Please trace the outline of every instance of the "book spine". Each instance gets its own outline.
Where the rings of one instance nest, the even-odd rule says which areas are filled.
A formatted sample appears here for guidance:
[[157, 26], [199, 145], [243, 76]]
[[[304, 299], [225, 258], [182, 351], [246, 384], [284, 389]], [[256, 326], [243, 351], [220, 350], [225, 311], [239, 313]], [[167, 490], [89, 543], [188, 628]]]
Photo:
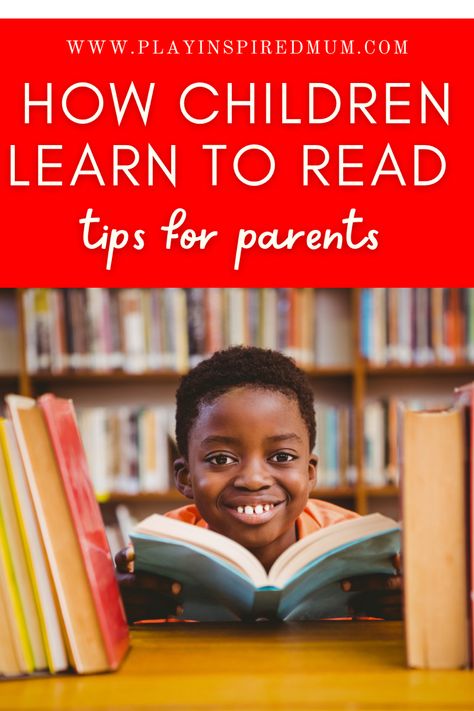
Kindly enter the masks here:
[[374, 292], [374, 322], [373, 326], [374, 334], [373, 364], [380, 366], [385, 364], [387, 359], [386, 336], [386, 315], [385, 300], [386, 290], [381, 288], [377, 288], [373, 290]]
[[198, 364], [205, 354], [205, 316], [204, 289], [200, 288], [189, 288], [185, 290], [186, 300], [187, 317], [189, 366], [193, 367]]
[[467, 347], [467, 360], [472, 363], [474, 360], [474, 288], [468, 288], [467, 291]]
[[173, 322], [176, 328], [175, 355], [174, 369], [179, 373], [183, 373], [187, 371], [189, 367], [189, 349], [187, 323], [188, 318], [187, 314], [186, 297], [183, 288], [174, 290], [173, 310], [174, 318]]
[[26, 344], [26, 362], [27, 372], [34, 375], [39, 369], [37, 348], [36, 345], [36, 327], [35, 320], [34, 293], [34, 289], [28, 289], [24, 291], [22, 298], [22, 306], [24, 315]]
[[222, 289], [214, 288], [208, 288], [205, 292], [206, 335], [205, 350], [206, 356], [210, 356], [214, 352], [220, 350], [224, 347], [223, 300], [223, 293]]
[[[414, 344], [412, 336], [413, 330], [416, 330], [416, 308], [413, 302], [413, 289], [402, 288], [397, 290], [398, 300], [398, 317], [397, 321], [398, 331], [396, 361], [403, 365], [410, 365], [414, 356]], [[414, 327], [412, 330], [412, 324], [414, 320]]]
[[370, 349], [370, 289], [364, 287], [361, 292], [361, 312], [360, 316], [361, 320], [361, 354], [368, 362], [372, 362], [373, 355]]
[[264, 288], [262, 291], [261, 331], [261, 344], [263, 348], [274, 349], [277, 347], [277, 297], [276, 290], [271, 288]]

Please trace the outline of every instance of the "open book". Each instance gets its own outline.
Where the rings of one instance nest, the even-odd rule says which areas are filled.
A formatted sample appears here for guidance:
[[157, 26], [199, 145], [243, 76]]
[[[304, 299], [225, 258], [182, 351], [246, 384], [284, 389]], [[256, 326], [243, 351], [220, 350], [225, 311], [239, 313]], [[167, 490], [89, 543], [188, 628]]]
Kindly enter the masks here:
[[223, 535], [160, 515], [154, 514], [138, 524], [131, 536], [135, 549], [135, 568], [180, 581], [183, 585], [184, 613], [187, 618], [206, 620], [253, 619], [259, 618], [300, 619], [347, 615], [347, 604], [352, 594], [342, 591], [339, 583], [342, 579], [358, 575], [394, 572], [391, 559], [399, 550], [400, 526], [394, 521], [377, 513], [341, 522], [319, 530], [293, 544], [277, 559], [268, 573], [254, 555], [241, 545]]

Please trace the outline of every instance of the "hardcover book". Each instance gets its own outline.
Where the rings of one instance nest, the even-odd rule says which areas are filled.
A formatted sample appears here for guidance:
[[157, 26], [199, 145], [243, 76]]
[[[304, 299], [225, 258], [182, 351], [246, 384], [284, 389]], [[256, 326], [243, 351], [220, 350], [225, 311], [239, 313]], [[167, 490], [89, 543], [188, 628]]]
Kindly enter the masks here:
[[46, 394], [39, 398], [38, 403], [44, 415], [61, 475], [73, 522], [75, 527], [85, 569], [89, 582], [109, 663], [111, 669], [117, 668], [128, 648], [129, 643], [128, 626], [119, 592], [102, 518], [89, 475], [85, 454], [75, 416], [72, 400], [58, 398], [51, 394]]
[[462, 409], [436, 411], [406, 411], [402, 413], [403, 426], [402, 469], [403, 547], [404, 588], [407, 660], [409, 666], [421, 668], [442, 669], [465, 667], [469, 660], [468, 649], [467, 560], [465, 461], [466, 448]]

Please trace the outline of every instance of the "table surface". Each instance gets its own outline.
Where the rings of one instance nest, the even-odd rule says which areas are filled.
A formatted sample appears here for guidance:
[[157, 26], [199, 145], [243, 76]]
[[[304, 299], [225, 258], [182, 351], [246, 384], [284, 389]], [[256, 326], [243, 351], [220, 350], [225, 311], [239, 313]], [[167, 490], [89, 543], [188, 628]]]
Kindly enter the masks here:
[[286, 711], [301, 709], [335, 710], [432, 709], [443, 711], [474, 708], [474, 671], [430, 671], [408, 670], [404, 665], [403, 630], [401, 623], [373, 621], [325, 622], [309, 623], [205, 624], [172, 624], [132, 630], [132, 650], [117, 673], [88, 676], [62, 676], [3, 682], [0, 686], [0, 709], [121, 709], [125, 710], [158, 708], [166, 710], [201, 709], [240, 709], [244, 710], [279, 709]]

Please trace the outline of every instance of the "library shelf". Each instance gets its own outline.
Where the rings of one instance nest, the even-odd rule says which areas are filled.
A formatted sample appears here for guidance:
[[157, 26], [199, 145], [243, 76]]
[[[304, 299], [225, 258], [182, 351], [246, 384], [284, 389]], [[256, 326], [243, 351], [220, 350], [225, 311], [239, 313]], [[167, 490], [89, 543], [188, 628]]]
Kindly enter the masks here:
[[[134, 373], [120, 370], [115, 371], [105, 370], [75, 370], [71, 371], [52, 372], [48, 371], [31, 373], [27, 374], [28, 379], [34, 384], [42, 385], [50, 383], [92, 383], [96, 382], [105, 383], [143, 383], [154, 382], [173, 383], [178, 381], [185, 373], [172, 370], [152, 370]], [[341, 366], [339, 367], [316, 367], [304, 369], [310, 378], [328, 378], [351, 377], [354, 369], [350, 366]]]
[[[97, 496], [98, 500], [101, 504], [118, 503], [133, 503], [164, 502], [183, 502], [183, 504], [189, 501], [176, 490], [171, 489], [167, 492], [144, 492], [133, 494], [118, 492], [112, 492], [108, 494]], [[320, 487], [310, 493], [311, 498], [330, 499], [328, 500], [336, 499], [353, 498], [357, 495], [354, 487]]]
[[17, 385], [19, 377], [19, 373], [0, 373], [0, 387], [3, 387], [5, 385], [9, 386], [12, 384]]
[[325, 499], [329, 500], [338, 499], [346, 499], [355, 498], [357, 494], [356, 488], [348, 486], [341, 486], [337, 487], [316, 487], [310, 494], [311, 498]]
[[135, 494], [130, 494], [118, 492], [112, 492], [108, 494], [97, 496], [99, 503], [104, 504], [115, 504], [122, 503], [126, 504], [160, 502], [176, 502], [185, 504], [188, 500], [176, 490], [170, 489], [169, 491], [161, 493], [155, 492], [143, 492]]
[[401, 376], [414, 377], [452, 375], [474, 376], [474, 363], [460, 362], [453, 364], [447, 364], [441, 363], [425, 365], [413, 365], [405, 366], [393, 364], [389, 364], [382, 366], [376, 366], [364, 363], [363, 367], [367, 376]]
[[395, 485], [388, 485], [379, 487], [375, 486], [369, 486], [365, 487], [366, 494], [369, 496], [382, 497], [395, 497], [399, 495], [399, 487]]
[[137, 373], [133, 373], [125, 371], [112, 371], [80, 370], [80, 371], [46, 372], [39, 372], [27, 375], [33, 385], [37, 384], [41, 386], [50, 383], [74, 383], [93, 384], [98, 382], [106, 384], [127, 383], [151, 383], [155, 382], [164, 383], [173, 383], [178, 381], [182, 374], [176, 371], [170, 370], [166, 370], [146, 371]]
[[317, 365], [313, 367], [301, 367], [310, 378], [328, 378], [351, 377], [354, 375], [355, 367], [351, 365], [329, 367]]

